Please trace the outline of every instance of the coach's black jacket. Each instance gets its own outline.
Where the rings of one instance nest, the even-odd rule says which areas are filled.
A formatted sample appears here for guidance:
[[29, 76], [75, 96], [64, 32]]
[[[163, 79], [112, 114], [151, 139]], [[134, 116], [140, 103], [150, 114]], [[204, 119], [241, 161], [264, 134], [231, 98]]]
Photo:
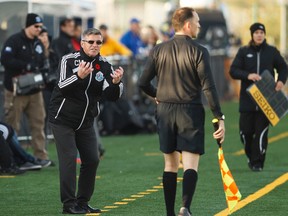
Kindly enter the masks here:
[[250, 73], [257, 73], [260, 75], [266, 70], [270, 71], [271, 74], [274, 78], [274, 68], [278, 74], [278, 81], [282, 81], [285, 85], [287, 78], [287, 65], [284, 59], [279, 52], [276, 47], [271, 46], [267, 44], [265, 40], [260, 46], [256, 46], [251, 43], [247, 46], [241, 47], [238, 52], [233, 62], [230, 69], [230, 74], [232, 78], [241, 80], [240, 101], [239, 112], [246, 112], [255, 111], [259, 110], [255, 103], [248, 94], [246, 90], [249, 86], [253, 84], [253, 81], [247, 79]]
[[[123, 83], [113, 84], [110, 74], [113, 73], [113, 69], [110, 63], [106, 59], [99, 55], [94, 58], [88, 57], [82, 50], [63, 56], [58, 69], [60, 75], [58, 85], [54, 88], [50, 102], [49, 109], [49, 120], [51, 123], [65, 125], [76, 130], [82, 127], [88, 127], [92, 126], [94, 119], [99, 113], [99, 106], [98, 102], [102, 96], [109, 100], [117, 100], [121, 95], [123, 91]], [[77, 75], [79, 65], [81, 61], [92, 62], [94, 71], [84, 79], [79, 78]]]
[[[214, 116], [217, 118], [221, 118], [223, 114], [222, 114], [210, 66], [210, 57], [207, 49], [196, 42], [186, 35], [175, 35], [173, 39], [162, 43], [156, 46], [151, 52], [142, 75], [139, 81], [140, 88], [147, 94], [152, 97], [157, 97], [157, 100], [161, 102], [172, 103], [182, 103], [195, 104], [197, 105], [202, 104], [201, 95], [201, 91], [203, 90]], [[156, 89], [151, 83], [151, 80], [155, 77], [157, 77], [158, 84]]]
[[[15, 34], [8, 38], [3, 47], [1, 54], [1, 64], [5, 67], [4, 85], [7, 90], [13, 91], [12, 78], [19, 75], [24, 74], [28, 72], [33, 72], [37, 69], [41, 69], [44, 65], [45, 59], [44, 48], [40, 40], [36, 37], [33, 39], [29, 39], [26, 35], [24, 29], [20, 32]], [[40, 92], [40, 89], [36, 91]], [[36, 93], [34, 90], [32, 93]]]

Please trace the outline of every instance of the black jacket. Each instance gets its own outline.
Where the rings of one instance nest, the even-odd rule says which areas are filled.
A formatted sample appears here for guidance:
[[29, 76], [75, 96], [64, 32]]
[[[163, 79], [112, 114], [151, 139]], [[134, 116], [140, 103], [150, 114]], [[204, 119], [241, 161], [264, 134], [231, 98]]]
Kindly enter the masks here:
[[266, 70], [270, 71], [271, 74], [274, 78], [274, 68], [278, 74], [278, 81], [282, 81], [285, 85], [287, 78], [287, 65], [284, 59], [281, 55], [277, 48], [269, 45], [264, 41], [261, 45], [257, 47], [250, 42], [249, 46], [244, 46], [239, 49], [234, 60], [233, 61], [230, 70], [230, 74], [232, 78], [241, 80], [240, 101], [239, 112], [246, 112], [255, 111], [259, 110], [256, 104], [248, 94], [246, 89], [253, 84], [253, 81], [247, 79], [250, 73], [257, 73], [260, 75]]
[[[99, 114], [99, 106], [98, 101], [103, 97], [109, 100], [117, 100], [121, 95], [123, 91], [123, 83], [115, 84], [112, 83], [112, 79], [110, 75], [113, 71], [111, 64], [102, 56], [98, 55], [94, 58], [88, 57], [81, 48], [80, 51], [71, 53], [63, 56], [58, 70], [59, 76], [60, 74], [58, 85], [54, 88], [50, 102], [49, 109], [49, 120], [51, 123], [65, 125], [76, 130], [82, 127], [89, 127], [93, 125], [94, 118]], [[84, 79], [78, 78], [77, 73], [79, 64], [82, 60], [86, 62], [92, 62], [93, 64], [94, 71]]]
[[12, 78], [19, 75], [24, 74], [28, 72], [34, 72], [39, 69], [43, 68], [45, 60], [44, 48], [42, 42], [37, 38], [32, 39], [28, 39], [23, 29], [22, 31], [9, 37], [5, 43], [2, 50], [1, 55], [1, 63], [4, 67], [5, 71], [4, 76], [4, 85], [7, 90], [13, 91]]
[[[193, 40], [189, 36], [181, 35], [175, 35], [173, 39], [162, 43], [156, 46], [151, 52], [142, 75], [139, 81], [139, 85], [145, 93], [152, 97], [156, 97], [159, 102], [176, 103], [202, 104], [201, 93], [203, 90], [214, 116], [217, 118], [221, 118], [222, 114], [210, 66], [210, 58], [208, 50]], [[157, 89], [152, 85], [151, 80], [155, 77], [157, 77]]]
[[67, 54], [75, 51], [72, 42], [72, 37], [66, 34], [65, 32], [61, 31], [59, 37], [53, 40], [51, 44], [51, 46], [54, 51], [56, 55], [57, 60], [60, 61], [60, 60], [63, 56]]

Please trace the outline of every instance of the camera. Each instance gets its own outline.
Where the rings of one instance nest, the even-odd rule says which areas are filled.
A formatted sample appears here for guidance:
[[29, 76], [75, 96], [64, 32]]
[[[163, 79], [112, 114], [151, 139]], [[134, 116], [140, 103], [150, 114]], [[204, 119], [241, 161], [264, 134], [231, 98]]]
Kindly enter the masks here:
[[43, 76], [43, 77], [45, 84], [52, 84], [56, 83], [57, 77], [55, 73], [51, 71], [47, 68], [48, 69], [44, 68], [46, 69], [41, 69], [40, 71]]

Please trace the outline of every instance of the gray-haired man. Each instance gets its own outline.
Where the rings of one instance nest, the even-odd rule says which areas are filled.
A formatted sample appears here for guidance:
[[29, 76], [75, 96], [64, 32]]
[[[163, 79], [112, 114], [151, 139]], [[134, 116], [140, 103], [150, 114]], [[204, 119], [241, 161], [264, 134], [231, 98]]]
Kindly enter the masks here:
[[[74, 52], [63, 56], [59, 66], [59, 81], [52, 94], [49, 110], [49, 119], [56, 143], [59, 162], [61, 200], [63, 204], [63, 214], [101, 213], [101, 210], [90, 207], [88, 203], [93, 193], [95, 181], [96, 172], [99, 162], [99, 157], [95, 131], [93, 127], [94, 118], [98, 115], [99, 109], [99, 105], [98, 101], [103, 97], [109, 100], [117, 100], [121, 95], [123, 91], [123, 85], [121, 81], [124, 70], [120, 67], [114, 71], [110, 63], [99, 54], [103, 39], [101, 33], [98, 29], [91, 28], [84, 31], [82, 35], [80, 51]], [[76, 194], [76, 165], [77, 149], [82, 162], [80, 170], [77, 195]]]

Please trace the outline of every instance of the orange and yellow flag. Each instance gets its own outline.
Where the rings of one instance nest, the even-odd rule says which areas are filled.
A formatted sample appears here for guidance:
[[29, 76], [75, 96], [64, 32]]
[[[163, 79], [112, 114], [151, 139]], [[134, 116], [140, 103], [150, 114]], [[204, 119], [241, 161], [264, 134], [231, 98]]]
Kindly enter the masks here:
[[[226, 198], [227, 206], [228, 204], [229, 213], [232, 213], [233, 208], [237, 205], [241, 198], [241, 194], [229, 169], [224, 157], [222, 146], [219, 140], [217, 140], [217, 143], [219, 147], [218, 152], [219, 165], [222, 178], [223, 185]], [[212, 121], [214, 128], [215, 132], [218, 129], [219, 125], [218, 126], [219, 120], [217, 119], [213, 119]]]
[[219, 164], [222, 178], [224, 190], [228, 207], [230, 213], [240, 200], [241, 198], [241, 194], [229, 169], [225, 160], [222, 147], [219, 147], [218, 154]]

